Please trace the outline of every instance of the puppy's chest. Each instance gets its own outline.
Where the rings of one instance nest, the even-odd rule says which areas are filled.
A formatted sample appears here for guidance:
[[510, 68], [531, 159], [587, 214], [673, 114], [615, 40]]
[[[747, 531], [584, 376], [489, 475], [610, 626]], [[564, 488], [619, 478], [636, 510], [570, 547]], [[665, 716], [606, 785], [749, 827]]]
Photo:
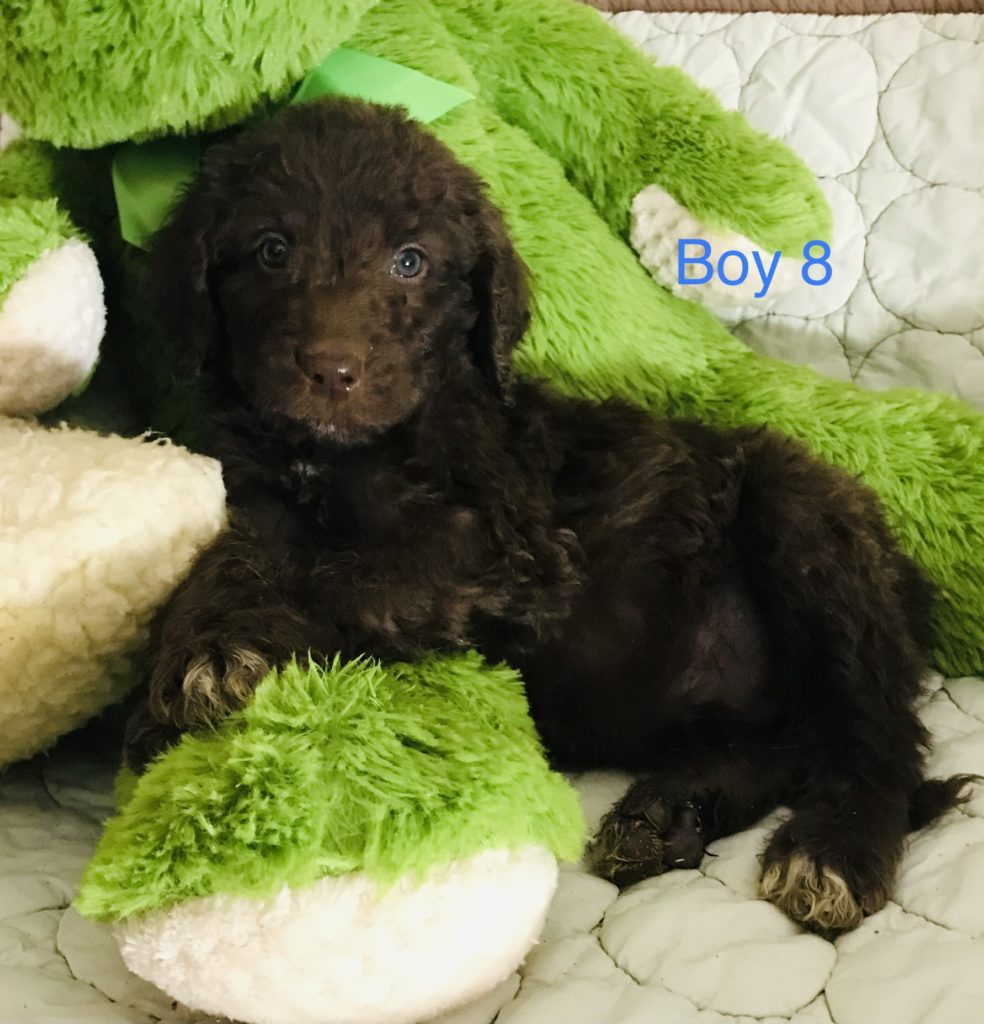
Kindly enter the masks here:
[[282, 478], [285, 499], [304, 523], [311, 535], [329, 546], [356, 542], [361, 538], [390, 532], [396, 527], [398, 518], [394, 510], [392, 489], [383, 485], [383, 481], [368, 473], [355, 471], [341, 471], [336, 467], [298, 458], [292, 462]]
[[395, 473], [391, 467], [375, 473], [371, 467], [356, 467], [350, 472], [326, 472], [319, 467], [295, 466], [293, 500], [308, 543], [296, 546], [293, 557], [308, 569], [310, 601], [319, 609], [326, 612], [345, 637], [371, 653], [403, 656], [422, 647], [460, 645], [469, 641], [472, 620], [477, 613], [492, 612], [504, 605], [505, 597], [489, 582], [496, 577], [496, 546], [482, 515], [446, 492], [414, 466]]
[[457, 496], [449, 493], [424, 468], [412, 463], [398, 466], [375, 464], [371, 461], [336, 464], [326, 464], [298, 458], [291, 464], [284, 478], [286, 497], [306, 526], [325, 549], [341, 552], [352, 550], [370, 551], [381, 546], [388, 548], [418, 546], [426, 539], [439, 542], [442, 534], [449, 532], [459, 535], [464, 527], [477, 525], [478, 514], [462, 506]]

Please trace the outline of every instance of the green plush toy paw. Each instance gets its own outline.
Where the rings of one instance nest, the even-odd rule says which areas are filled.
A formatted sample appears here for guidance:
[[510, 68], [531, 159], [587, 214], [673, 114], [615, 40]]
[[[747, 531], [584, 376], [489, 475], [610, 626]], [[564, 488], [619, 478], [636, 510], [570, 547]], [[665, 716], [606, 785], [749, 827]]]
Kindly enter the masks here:
[[4, 197], [0, 188], [0, 367], [0, 414], [23, 416], [49, 410], [86, 382], [95, 365], [105, 322], [102, 281], [94, 254], [53, 198]]
[[305, 668], [292, 665], [263, 681], [249, 707], [204, 736], [186, 737], [138, 778], [122, 779], [120, 813], [111, 820], [81, 887], [77, 905], [85, 915], [112, 922], [127, 966], [193, 1008], [259, 1024], [381, 1024], [422, 1020], [487, 991], [514, 970], [538, 936], [557, 878], [557, 860], [576, 860], [582, 852], [584, 825], [576, 792], [546, 766], [516, 674], [469, 654], [411, 665], [364, 662]]

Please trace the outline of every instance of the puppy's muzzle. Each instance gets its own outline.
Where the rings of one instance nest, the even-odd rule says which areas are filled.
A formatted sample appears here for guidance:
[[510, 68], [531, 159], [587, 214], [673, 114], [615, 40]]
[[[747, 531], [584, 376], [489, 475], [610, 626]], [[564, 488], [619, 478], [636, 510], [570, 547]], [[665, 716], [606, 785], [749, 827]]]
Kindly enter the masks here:
[[339, 399], [356, 389], [360, 384], [364, 369], [364, 363], [362, 359], [350, 353], [326, 350], [315, 350], [297, 353], [297, 362], [310, 383], [312, 389], [333, 399]]

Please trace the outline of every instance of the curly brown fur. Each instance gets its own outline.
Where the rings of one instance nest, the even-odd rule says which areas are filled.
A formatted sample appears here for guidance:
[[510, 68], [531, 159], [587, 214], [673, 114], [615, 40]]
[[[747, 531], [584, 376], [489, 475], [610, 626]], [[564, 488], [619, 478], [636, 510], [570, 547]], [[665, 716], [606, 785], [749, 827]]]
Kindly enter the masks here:
[[199, 561], [159, 619], [148, 703], [134, 724], [130, 763], [140, 767], [158, 746], [241, 705], [265, 668], [298, 653], [412, 657], [422, 651], [473, 646], [522, 670], [535, 719], [554, 763], [570, 767], [617, 766], [647, 773], [605, 820], [592, 851], [597, 870], [622, 884], [671, 867], [699, 864], [705, 842], [750, 824], [782, 801], [794, 810], [764, 851], [763, 894], [809, 926], [831, 931], [852, 926], [885, 901], [910, 823], [943, 811], [959, 795], [956, 785], [927, 791], [922, 781], [923, 730], [913, 710], [928, 646], [931, 587], [893, 542], [874, 496], [851, 476], [816, 461], [797, 444], [762, 429], [713, 430], [693, 422], [662, 422], [622, 402], [590, 403], [510, 380], [509, 359], [527, 324], [525, 271], [479, 181], [435, 140], [394, 111], [339, 101], [299, 107], [213, 151], [155, 247], [161, 313], [186, 342], [187, 364], [206, 373], [214, 403], [213, 450], [223, 462], [233, 526]]

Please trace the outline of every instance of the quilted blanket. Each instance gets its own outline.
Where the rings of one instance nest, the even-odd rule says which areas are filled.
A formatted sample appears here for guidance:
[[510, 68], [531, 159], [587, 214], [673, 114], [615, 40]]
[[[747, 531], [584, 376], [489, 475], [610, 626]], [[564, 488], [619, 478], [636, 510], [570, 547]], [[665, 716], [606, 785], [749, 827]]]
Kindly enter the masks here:
[[[757, 125], [786, 139], [820, 176], [835, 213], [831, 285], [746, 308], [719, 310], [739, 336], [756, 349], [874, 389], [904, 384], [952, 392], [984, 411], [984, 17], [977, 15], [850, 17], [760, 14], [635, 14], [615, 15], [613, 22], [659, 62], [678, 64]], [[542, 940], [517, 974], [484, 999], [442, 1019], [442, 1024], [660, 1024], [789, 1021], [802, 1024], [978, 1024], [984, 1019], [984, 786], [967, 805], [911, 839], [890, 904], [835, 944], [804, 933], [755, 895], [757, 852], [770, 822], [712, 845], [699, 870], [669, 873], [621, 893], [578, 867], [564, 870]], [[0, 777], [0, 1024], [136, 1024], [201, 1021], [125, 971], [108, 932], [67, 908], [110, 806], [113, 768], [108, 758], [75, 740]], [[931, 678], [922, 714], [933, 738], [931, 773], [984, 772], [984, 680]], [[629, 782], [623, 777], [591, 773], [576, 780], [590, 820], [596, 821]]]

